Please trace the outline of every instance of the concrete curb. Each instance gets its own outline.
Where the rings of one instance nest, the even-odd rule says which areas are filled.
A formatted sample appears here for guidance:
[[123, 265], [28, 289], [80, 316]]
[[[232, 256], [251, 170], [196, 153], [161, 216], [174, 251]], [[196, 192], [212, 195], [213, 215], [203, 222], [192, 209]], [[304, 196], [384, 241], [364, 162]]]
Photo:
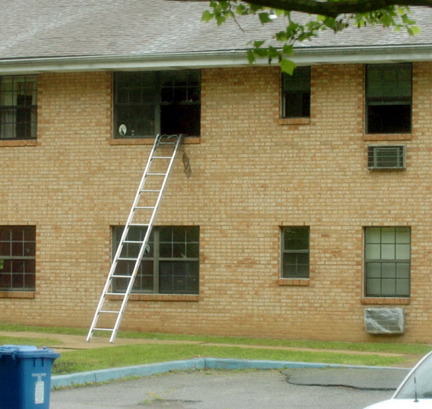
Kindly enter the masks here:
[[230, 370], [253, 369], [267, 370], [274, 369], [311, 368], [328, 368], [375, 369], [394, 371], [408, 370], [404, 368], [379, 367], [367, 366], [359, 366], [332, 364], [280, 361], [252, 360], [211, 358], [198, 358], [194, 359], [174, 361], [168, 362], [99, 370], [63, 375], [52, 376], [51, 383], [51, 387], [55, 388], [84, 385], [90, 383], [96, 383], [117, 380], [129, 377], [141, 377], [174, 371], [213, 369]]

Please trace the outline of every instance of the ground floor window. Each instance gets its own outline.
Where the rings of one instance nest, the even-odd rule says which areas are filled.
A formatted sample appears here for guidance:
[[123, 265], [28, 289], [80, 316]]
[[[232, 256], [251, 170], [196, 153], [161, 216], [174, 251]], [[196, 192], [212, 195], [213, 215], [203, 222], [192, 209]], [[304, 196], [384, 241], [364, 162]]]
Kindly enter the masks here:
[[365, 295], [372, 297], [410, 297], [410, 263], [411, 233], [409, 227], [365, 227]]
[[[198, 294], [199, 288], [199, 226], [160, 226], [153, 228], [148, 245], [133, 288], [134, 293], [183, 294]], [[137, 256], [140, 246], [146, 232], [146, 227], [139, 227], [135, 226], [130, 228], [126, 244], [123, 249], [122, 258], [133, 258]], [[131, 260], [121, 260], [118, 265], [118, 274], [131, 275], [135, 263]], [[123, 231], [123, 226], [113, 227], [113, 254], [117, 248]], [[114, 291], [125, 291], [128, 280], [119, 278], [113, 281]]]
[[35, 288], [35, 254], [36, 228], [33, 226], [0, 226], [0, 291], [33, 291]]
[[282, 235], [282, 278], [309, 278], [310, 274], [309, 251], [309, 227], [302, 226], [300, 227], [283, 227], [281, 231]]

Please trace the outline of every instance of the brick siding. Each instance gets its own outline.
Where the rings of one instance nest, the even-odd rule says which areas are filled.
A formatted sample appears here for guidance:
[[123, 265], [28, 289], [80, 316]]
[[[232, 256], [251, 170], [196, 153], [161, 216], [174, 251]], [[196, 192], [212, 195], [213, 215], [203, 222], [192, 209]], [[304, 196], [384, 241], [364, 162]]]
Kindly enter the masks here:
[[[400, 306], [407, 312], [407, 332], [394, 340], [429, 342], [432, 308], [430, 200], [431, 196], [432, 72], [430, 63], [415, 63], [413, 73], [413, 134], [371, 137], [364, 135], [364, 67], [360, 65], [325, 65], [312, 67], [311, 118], [306, 120], [280, 120], [280, 71], [274, 67], [214, 68], [202, 70], [202, 122], [200, 143], [183, 145], [192, 166], [192, 176], [186, 177], [181, 159], [177, 160], [155, 225], [200, 225], [200, 296], [146, 295], [131, 297], [121, 329], [200, 334], [215, 334], [304, 339], [364, 341], [377, 339], [364, 332], [363, 311], [368, 306]], [[37, 226], [37, 274], [36, 291], [33, 298], [0, 298], [2, 320], [38, 325], [89, 326], [109, 268], [111, 253], [110, 226], [124, 224], [150, 149], [148, 144], [112, 144], [112, 74], [105, 72], [86, 73], [50, 73], [39, 75], [38, 117], [38, 140], [36, 146], [1, 146], [3, 199], [0, 203], [0, 224], [29, 224]], [[364, 226], [410, 226], [412, 233], [411, 299], [367, 299], [363, 297], [363, 230]], [[311, 273], [309, 280], [288, 281], [280, 278], [280, 227], [310, 225]], [[367, 168], [367, 144], [398, 141], [407, 145], [407, 170], [394, 172], [370, 172]]]

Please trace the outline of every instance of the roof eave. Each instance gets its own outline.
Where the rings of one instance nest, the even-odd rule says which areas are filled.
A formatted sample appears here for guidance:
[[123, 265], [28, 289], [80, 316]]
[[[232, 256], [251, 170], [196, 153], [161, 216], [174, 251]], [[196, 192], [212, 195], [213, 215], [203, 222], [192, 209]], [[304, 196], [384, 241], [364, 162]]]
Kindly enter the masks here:
[[[107, 71], [138, 70], [155, 70], [243, 66], [248, 65], [245, 50], [210, 51], [183, 53], [151, 54], [123, 56], [88, 56], [42, 57], [7, 59], [0, 60], [0, 75], [51, 72]], [[422, 45], [375, 46], [325, 47], [297, 47], [293, 60], [299, 65], [364, 63], [432, 61], [432, 43]], [[259, 65], [266, 65], [268, 60], [262, 60], [255, 63]]]

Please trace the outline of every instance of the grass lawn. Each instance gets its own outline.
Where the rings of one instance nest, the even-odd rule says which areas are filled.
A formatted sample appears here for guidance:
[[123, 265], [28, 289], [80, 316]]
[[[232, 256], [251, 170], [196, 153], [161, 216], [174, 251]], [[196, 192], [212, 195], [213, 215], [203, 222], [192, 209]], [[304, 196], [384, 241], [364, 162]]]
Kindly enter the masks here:
[[[53, 368], [53, 374], [60, 374], [107, 368], [203, 357], [231, 358], [261, 360], [276, 360], [329, 363], [355, 365], [366, 365], [387, 366], [404, 362], [406, 358], [402, 356], [379, 355], [382, 353], [387, 353], [417, 355], [423, 355], [432, 349], [432, 345], [418, 344], [406, 344], [385, 342], [375, 343], [328, 342], [314, 341], [299, 341], [253, 338], [180, 335], [159, 334], [155, 333], [120, 332], [118, 337], [152, 340], [183, 341], [179, 343], [171, 344], [163, 343], [105, 347], [91, 349], [67, 351], [61, 353], [61, 357], [55, 361]], [[86, 336], [87, 331], [83, 329], [67, 328], [37, 327], [6, 324], [0, 323], [0, 331], [10, 332], [10, 336], [0, 336], [0, 344], [16, 344], [41, 346], [46, 345], [61, 345], [60, 341], [56, 339], [56, 334], [65, 334]], [[47, 338], [13, 337], [15, 331], [25, 332], [29, 331], [47, 334]]]

